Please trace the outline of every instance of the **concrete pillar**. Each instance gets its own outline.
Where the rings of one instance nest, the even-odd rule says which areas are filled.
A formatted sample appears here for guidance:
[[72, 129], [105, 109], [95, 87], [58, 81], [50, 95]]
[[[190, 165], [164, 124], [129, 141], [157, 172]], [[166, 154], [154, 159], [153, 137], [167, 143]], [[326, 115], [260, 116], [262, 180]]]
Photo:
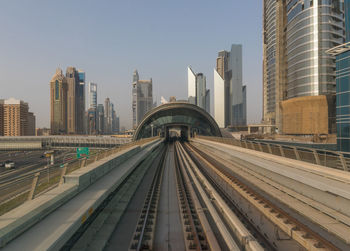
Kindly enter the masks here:
[[59, 185], [62, 185], [64, 181], [64, 174], [65, 176], [67, 171], [68, 165], [69, 164], [64, 164], [64, 167], [62, 169], [61, 175], [59, 183]]
[[282, 146], [280, 145], [279, 144], [280, 153], [282, 157], [285, 157], [284, 151]]
[[251, 132], [251, 128], [248, 124], [248, 134], [252, 133]]
[[339, 157], [343, 170], [345, 171], [349, 171], [349, 168], [348, 168], [343, 154], [341, 153], [340, 152]]
[[301, 160], [300, 155], [296, 147], [293, 147], [293, 151], [294, 149], [295, 156], [297, 160]]
[[28, 196], [28, 200], [32, 200], [34, 197], [36, 188], [38, 183], [38, 178], [39, 180], [40, 173], [36, 173], [34, 176], [32, 184], [31, 189]]
[[316, 150], [314, 148], [313, 152], [313, 156], [314, 154], [315, 161], [317, 165], [321, 165], [321, 162], [318, 154]]

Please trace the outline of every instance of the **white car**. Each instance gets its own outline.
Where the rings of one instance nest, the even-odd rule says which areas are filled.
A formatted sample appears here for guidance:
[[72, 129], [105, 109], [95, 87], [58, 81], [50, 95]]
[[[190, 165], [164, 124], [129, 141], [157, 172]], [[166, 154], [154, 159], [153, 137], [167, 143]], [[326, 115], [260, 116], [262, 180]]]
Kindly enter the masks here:
[[5, 161], [5, 168], [14, 168], [15, 166], [15, 162], [10, 160], [6, 160], [8, 161]]

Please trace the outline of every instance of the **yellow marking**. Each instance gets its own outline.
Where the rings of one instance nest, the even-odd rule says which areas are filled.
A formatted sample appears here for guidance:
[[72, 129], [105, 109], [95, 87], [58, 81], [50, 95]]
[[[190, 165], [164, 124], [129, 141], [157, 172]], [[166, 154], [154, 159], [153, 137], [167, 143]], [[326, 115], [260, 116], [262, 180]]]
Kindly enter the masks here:
[[81, 220], [82, 224], [85, 222], [87, 218], [86, 215], [83, 215]]

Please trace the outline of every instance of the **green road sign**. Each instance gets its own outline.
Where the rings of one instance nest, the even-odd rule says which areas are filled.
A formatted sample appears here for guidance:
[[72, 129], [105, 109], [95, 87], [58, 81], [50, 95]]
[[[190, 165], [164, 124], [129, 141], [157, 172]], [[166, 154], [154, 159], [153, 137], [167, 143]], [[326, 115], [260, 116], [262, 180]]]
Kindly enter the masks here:
[[77, 148], [77, 158], [79, 159], [84, 157], [88, 157], [89, 155], [89, 148], [87, 147], [79, 147], [81, 148]]

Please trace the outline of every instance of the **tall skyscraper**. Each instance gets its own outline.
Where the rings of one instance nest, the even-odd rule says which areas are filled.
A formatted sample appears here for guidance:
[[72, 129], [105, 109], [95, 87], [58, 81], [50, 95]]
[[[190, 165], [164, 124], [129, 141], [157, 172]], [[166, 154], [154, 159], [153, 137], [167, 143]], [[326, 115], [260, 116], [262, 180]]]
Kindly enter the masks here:
[[87, 131], [87, 123], [85, 109], [85, 80], [86, 78], [84, 70], [78, 69], [78, 74], [79, 82], [77, 100], [78, 98], [78, 108], [77, 106], [78, 119], [77, 130], [78, 134], [85, 134]]
[[216, 69], [214, 69], [214, 116], [220, 127], [235, 126], [242, 126], [246, 125], [246, 87], [242, 83], [242, 45], [232, 44], [230, 52], [224, 51], [219, 52], [217, 62]]
[[[335, 93], [335, 78], [334, 74], [335, 60], [331, 55], [327, 55], [325, 51], [344, 42], [344, 28], [343, 5], [341, 0], [327, 1], [301, 0], [264, 0], [264, 65], [264, 100], [263, 105], [264, 113], [263, 122], [277, 126], [280, 132], [288, 134], [319, 134], [317, 130], [303, 130], [307, 128], [317, 128], [321, 122], [317, 119], [308, 119], [306, 114], [311, 108], [314, 118], [322, 117], [315, 109], [320, 100], [325, 103], [324, 107], [329, 107], [321, 113], [329, 113], [329, 121], [325, 122], [329, 128], [329, 132], [333, 132], [334, 122], [334, 105], [331, 100]], [[301, 101], [304, 108], [299, 115], [292, 111]], [[308, 125], [297, 128], [289, 126], [293, 124], [299, 124]], [[315, 96], [328, 96], [321, 98]]]
[[88, 85], [88, 91], [87, 95], [88, 101], [88, 109], [93, 108], [97, 108], [97, 84], [95, 83], [89, 82]]
[[204, 74], [202, 73], [195, 74], [191, 67], [188, 67], [188, 99], [189, 103], [194, 104], [200, 107], [210, 113], [210, 91], [206, 89], [206, 78]]
[[139, 80], [139, 76], [137, 70], [135, 70], [133, 74], [132, 92], [132, 96], [133, 124], [133, 128], [136, 128], [137, 126], [141, 121], [146, 113], [153, 108], [152, 79], [148, 80]]
[[73, 67], [68, 67], [66, 73], [67, 84], [68, 88], [67, 95], [67, 112], [68, 134], [83, 134], [84, 130], [84, 116], [85, 110], [84, 87], [85, 75], [83, 72], [79, 72]]
[[112, 106], [109, 98], [108, 97], [105, 99], [104, 110], [104, 133], [107, 134], [111, 134], [112, 132]]
[[55, 73], [50, 82], [50, 110], [51, 132], [52, 135], [63, 134], [67, 134], [67, 92], [68, 88], [67, 85], [67, 81], [65, 77], [62, 72], [62, 70], [58, 68]]

